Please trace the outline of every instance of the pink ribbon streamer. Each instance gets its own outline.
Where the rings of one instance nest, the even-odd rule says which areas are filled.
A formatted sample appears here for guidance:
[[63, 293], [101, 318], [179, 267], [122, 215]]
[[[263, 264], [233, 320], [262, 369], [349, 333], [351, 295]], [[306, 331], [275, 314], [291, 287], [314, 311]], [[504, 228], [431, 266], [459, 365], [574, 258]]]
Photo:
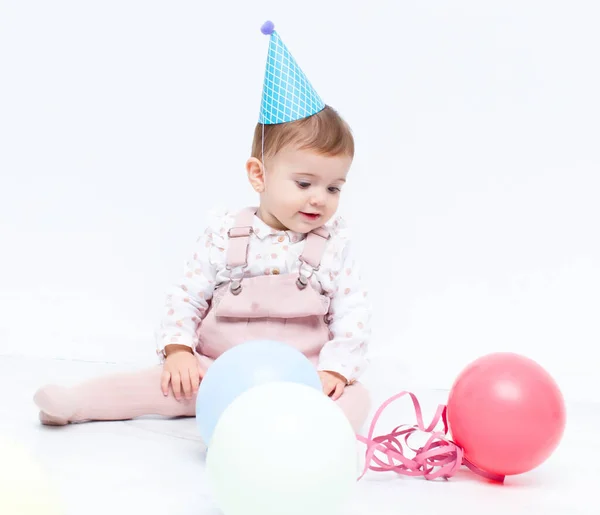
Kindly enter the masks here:
[[[448, 479], [453, 475], [464, 465], [477, 474], [493, 481], [504, 482], [504, 476], [489, 473], [481, 470], [467, 460], [464, 456], [463, 449], [447, 437], [448, 427], [445, 405], [439, 405], [431, 423], [426, 427], [423, 420], [422, 411], [418, 400], [412, 392], [403, 391], [393, 396], [383, 403], [374, 415], [367, 436], [357, 435], [357, 439], [367, 446], [365, 457], [365, 467], [358, 481], [365, 475], [368, 470], [379, 471], [393, 471], [403, 475], [412, 476], [422, 476], [428, 480], [434, 480], [438, 478]], [[416, 413], [417, 424], [412, 426], [406, 425], [398, 426], [388, 434], [374, 437], [374, 431], [378, 420], [384, 410], [393, 402], [405, 396], [410, 396]], [[417, 431], [431, 433], [428, 439], [422, 447], [414, 448], [409, 445], [409, 438]], [[402, 439], [405, 447], [416, 454], [410, 459], [405, 456]], [[433, 431], [441, 419], [444, 427], [443, 431]]]

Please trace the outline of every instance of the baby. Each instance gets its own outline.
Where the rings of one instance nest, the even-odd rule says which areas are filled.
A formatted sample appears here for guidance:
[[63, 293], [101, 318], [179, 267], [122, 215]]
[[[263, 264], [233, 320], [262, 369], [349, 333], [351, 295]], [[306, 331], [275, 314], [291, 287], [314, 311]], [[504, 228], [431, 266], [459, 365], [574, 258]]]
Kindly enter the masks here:
[[226, 350], [249, 339], [278, 340], [301, 350], [316, 367], [325, 393], [341, 407], [356, 432], [360, 430], [369, 412], [369, 395], [358, 380], [365, 369], [370, 330], [370, 306], [344, 221], [335, 215], [354, 155], [354, 141], [350, 128], [334, 109], [322, 102], [269, 22], [263, 26], [262, 32], [271, 36], [260, 116], [246, 168], [248, 180], [259, 196], [260, 205], [231, 212], [213, 214], [177, 286], [169, 292], [157, 344], [161, 365], [137, 372], [116, 374], [95, 378], [71, 388], [51, 384], [38, 390], [34, 397], [43, 424], [55, 425], [96, 420], [125, 420], [144, 415], [159, 415], [169, 417], [195, 416], [195, 397], [206, 368]]

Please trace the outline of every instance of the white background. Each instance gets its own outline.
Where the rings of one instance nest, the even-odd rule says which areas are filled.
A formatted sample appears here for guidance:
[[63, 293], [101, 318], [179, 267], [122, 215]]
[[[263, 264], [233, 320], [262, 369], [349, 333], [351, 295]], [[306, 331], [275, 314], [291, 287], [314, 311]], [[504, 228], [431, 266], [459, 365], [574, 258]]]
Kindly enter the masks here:
[[570, 400], [599, 399], [600, 287], [600, 99], [598, 5], [593, 0], [564, 2], [520, 1], [290, 1], [216, 2], [126, 0], [33, 2], [0, 0], [0, 354], [121, 362], [155, 362], [154, 341], [166, 288], [178, 278], [211, 207], [238, 207], [256, 203], [243, 171], [258, 114], [268, 40], [258, 29], [269, 18], [321, 96], [351, 123], [356, 137], [357, 155], [340, 209], [353, 226], [375, 306], [373, 355], [395, 358], [398, 390], [417, 383], [447, 389], [465, 363], [492, 351], [517, 351], [532, 357], [548, 369]]

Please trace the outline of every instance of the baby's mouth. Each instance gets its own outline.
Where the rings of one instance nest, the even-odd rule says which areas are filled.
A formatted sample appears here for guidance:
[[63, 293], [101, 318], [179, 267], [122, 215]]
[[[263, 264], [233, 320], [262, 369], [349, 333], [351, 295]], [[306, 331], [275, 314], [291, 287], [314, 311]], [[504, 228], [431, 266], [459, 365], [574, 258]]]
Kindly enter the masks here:
[[311, 221], [314, 221], [318, 219], [321, 215], [317, 213], [314, 213], [300, 212], [301, 215]]

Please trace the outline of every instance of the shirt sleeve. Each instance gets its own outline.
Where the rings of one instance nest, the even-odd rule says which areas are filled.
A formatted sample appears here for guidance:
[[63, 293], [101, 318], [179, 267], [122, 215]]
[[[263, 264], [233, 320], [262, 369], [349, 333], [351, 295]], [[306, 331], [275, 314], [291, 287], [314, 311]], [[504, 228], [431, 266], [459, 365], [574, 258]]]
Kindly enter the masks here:
[[367, 352], [371, 333], [371, 308], [368, 293], [362, 281], [358, 262], [352, 252], [349, 241], [344, 247], [341, 261], [342, 265], [336, 278], [328, 316], [330, 334], [331, 338], [322, 349], [319, 357], [318, 370], [336, 372], [345, 377], [350, 384], [356, 381], [362, 374], [368, 366]]
[[220, 229], [220, 224], [214, 221], [207, 226], [203, 234], [197, 239], [193, 255], [186, 263], [181, 280], [167, 291], [165, 306], [158, 333], [156, 350], [160, 360], [164, 361], [164, 348], [171, 343], [195, 348], [198, 342], [197, 331], [201, 322], [208, 312], [209, 302], [213, 295], [218, 271], [219, 257], [223, 255], [223, 239]]

